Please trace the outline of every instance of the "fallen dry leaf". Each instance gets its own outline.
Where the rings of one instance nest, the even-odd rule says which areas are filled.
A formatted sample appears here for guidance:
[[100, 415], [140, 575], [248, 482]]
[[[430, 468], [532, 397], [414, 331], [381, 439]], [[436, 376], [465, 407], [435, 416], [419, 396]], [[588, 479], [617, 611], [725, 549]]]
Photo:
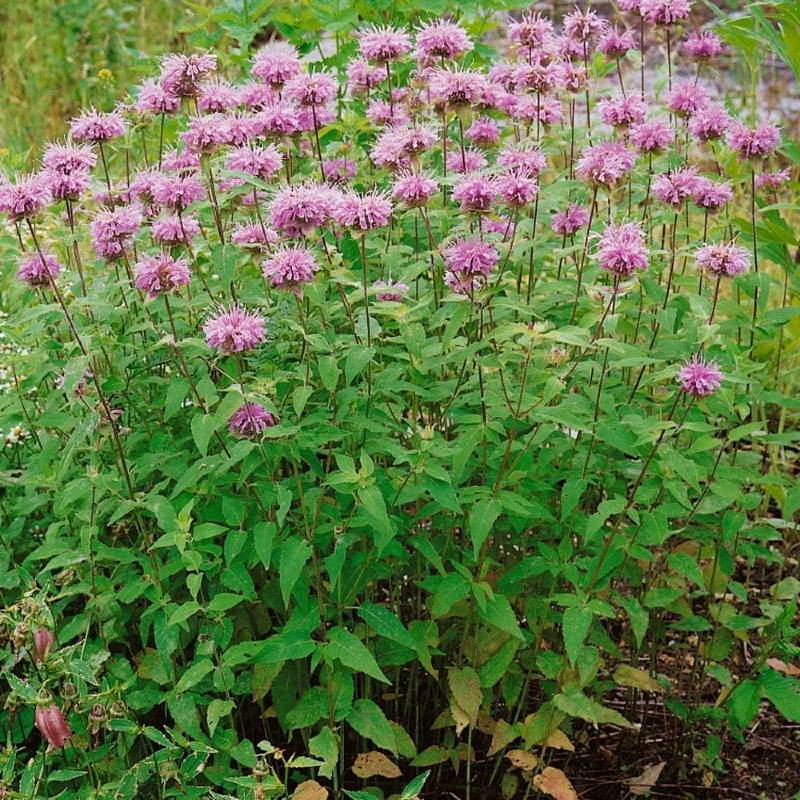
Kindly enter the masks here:
[[526, 751], [515, 749], [509, 751], [506, 756], [513, 766], [525, 770], [531, 770], [535, 768], [539, 760], [532, 754]]
[[650, 792], [657, 782], [661, 773], [666, 765], [666, 762], [661, 762], [646, 767], [640, 775], [627, 781], [627, 784], [630, 788], [630, 793], [636, 796], [642, 796]]
[[577, 794], [574, 789], [571, 783], [563, 771], [553, 767], [546, 767], [542, 772], [534, 777], [533, 782], [534, 786], [540, 791], [553, 797], [557, 800], [578, 800]]
[[558, 749], [563, 749], [574, 753], [575, 747], [563, 731], [559, 730], [555, 730], [548, 737], [545, 743], [547, 747]]
[[375, 751], [362, 753], [357, 756], [351, 768], [354, 774], [360, 778], [365, 779], [375, 776], [379, 776], [389, 778], [395, 778], [400, 777], [401, 771], [398, 766], [382, 753]]
[[328, 790], [324, 787], [314, 780], [307, 780], [298, 785], [294, 791], [292, 796], [293, 800], [327, 800], [328, 794]]
[[770, 658], [765, 662], [768, 666], [775, 670], [783, 673], [789, 676], [800, 676], [800, 668], [793, 664], [787, 664], [783, 661], [777, 658]]

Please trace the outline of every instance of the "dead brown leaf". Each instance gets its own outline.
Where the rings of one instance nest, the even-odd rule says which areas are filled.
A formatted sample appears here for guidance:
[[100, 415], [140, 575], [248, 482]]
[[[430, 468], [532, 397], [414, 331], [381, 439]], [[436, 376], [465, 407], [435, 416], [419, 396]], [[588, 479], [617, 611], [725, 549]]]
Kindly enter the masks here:
[[627, 784], [630, 788], [630, 794], [637, 796], [643, 796], [650, 792], [657, 782], [661, 773], [666, 765], [666, 762], [661, 762], [646, 767], [640, 775], [627, 781]]
[[783, 661], [777, 658], [770, 658], [765, 662], [768, 666], [775, 670], [783, 673], [789, 676], [795, 677], [800, 675], [800, 668], [793, 664], [787, 664]]
[[526, 751], [515, 749], [509, 751], [506, 756], [513, 766], [523, 770], [532, 770], [536, 767], [538, 760], [534, 755]]
[[299, 784], [295, 789], [292, 796], [292, 800], [327, 800], [328, 794], [328, 790], [324, 787], [314, 780], [308, 780]]
[[382, 753], [375, 751], [362, 753], [357, 756], [351, 768], [354, 774], [360, 778], [365, 779], [375, 776], [379, 776], [393, 779], [401, 776], [401, 771], [398, 766]]
[[548, 766], [539, 774], [534, 777], [533, 782], [534, 786], [540, 791], [553, 797], [557, 800], [578, 800], [577, 794], [564, 772], [556, 768]]
[[575, 747], [563, 731], [559, 730], [554, 730], [548, 737], [545, 743], [547, 747], [558, 749], [563, 749], [574, 753]]

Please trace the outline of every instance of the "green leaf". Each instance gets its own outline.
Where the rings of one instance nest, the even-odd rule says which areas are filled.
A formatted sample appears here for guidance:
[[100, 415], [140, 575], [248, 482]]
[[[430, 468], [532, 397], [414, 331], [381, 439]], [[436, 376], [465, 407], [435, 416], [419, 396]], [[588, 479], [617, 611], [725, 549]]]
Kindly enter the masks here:
[[761, 676], [760, 681], [763, 696], [770, 701], [785, 719], [793, 723], [800, 723], [800, 681], [787, 676], [782, 675], [775, 670], [769, 669]]
[[451, 573], [444, 578], [439, 584], [433, 595], [431, 602], [431, 612], [435, 617], [443, 616], [448, 613], [455, 604], [469, 595], [470, 591], [470, 584], [460, 575], [456, 573]]
[[359, 638], [344, 628], [336, 627], [331, 630], [328, 635], [328, 642], [325, 648], [326, 656], [340, 660], [344, 665], [357, 672], [362, 672], [374, 678], [387, 684], [391, 683], [380, 668], [372, 654]]
[[214, 699], [210, 703], [207, 709], [207, 722], [209, 730], [209, 735], [213, 738], [215, 731], [220, 720], [232, 712], [235, 707], [233, 701], [229, 700]]
[[569, 716], [583, 719], [598, 724], [606, 723], [624, 727], [634, 727], [620, 714], [589, 698], [576, 687], [555, 695], [552, 700], [554, 705]]
[[319, 769], [319, 774], [324, 777], [331, 778], [337, 765], [339, 750], [336, 735], [331, 731], [330, 727], [324, 726], [316, 736], [312, 737], [309, 741], [309, 752], [323, 761], [323, 765]]
[[663, 693], [664, 689], [659, 683], [646, 672], [627, 664], [620, 664], [616, 668], [613, 674], [613, 679], [618, 685], [637, 689], [650, 692]]
[[281, 549], [279, 563], [279, 580], [284, 606], [288, 608], [291, 592], [311, 555], [311, 547], [308, 541], [298, 536], [291, 536], [284, 543]]
[[584, 606], [574, 606], [565, 609], [563, 616], [562, 629], [564, 643], [570, 666], [574, 666], [582, 650], [584, 641], [593, 620], [593, 613]]
[[207, 453], [210, 440], [216, 428], [216, 421], [214, 415], [197, 414], [192, 418], [191, 425], [191, 429], [193, 438], [198, 449], [203, 457]]
[[359, 616], [378, 634], [412, 650], [416, 650], [416, 642], [396, 614], [383, 606], [370, 603], [363, 603], [358, 610]]
[[480, 684], [482, 688], [491, 688], [497, 684], [503, 677], [513, 661], [520, 643], [517, 640], [513, 639], [508, 641], [495, 653], [491, 657], [486, 663], [481, 666], [478, 672], [480, 680]]
[[175, 687], [175, 692], [178, 693], [184, 692], [191, 688], [203, 680], [208, 674], [214, 670], [214, 664], [210, 659], [206, 658], [191, 665], [182, 675]]
[[487, 599], [484, 608], [479, 609], [479, 614], [485, 621], [521, 641], [524, 641], [524, 635], [517, 621], [515, 613], [506, 596], [499, 594], [494, 594], [494, 596]]
[[405, 786], [400, 795], [400, 800], [413, 800], [413, 798], [417, 798], [430, 774], [430, 770], [426, 770], [426, 771], [417, 776]]
[[368, 699], [359, 699], [353, 703], [353, 707], [347, 716], [347, 721], [354, 730], [362, 736], [372, 741], [379, 747], [396, 754], [396, 744], [393, 730], [388, 720], [381, 709], [372, 701]]
[[358, 490], [358, 497], [368, 515], [377, 526], [376, 542], [379, 554], [394, 536], [395, 531], [389, 519], [385, 502], [380, 490], [376, 484], [371, 484]]
[[473, 548], [473, 554], [477, 562], [481, 549], [501, 512], [502, 506], [498, 500], [492, 498], [481, 500], [474, 504], [471, 511], [468, 524]]

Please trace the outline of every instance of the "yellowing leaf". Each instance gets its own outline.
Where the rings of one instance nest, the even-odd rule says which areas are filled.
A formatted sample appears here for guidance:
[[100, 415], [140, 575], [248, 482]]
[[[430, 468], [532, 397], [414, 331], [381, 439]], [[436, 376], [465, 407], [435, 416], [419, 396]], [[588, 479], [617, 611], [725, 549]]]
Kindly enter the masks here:
[[613, 675], [613, 679], [618, 685], [638, 689], [644, 691], [663, 693], [663, 687], [653, 678], [647, 672], [638, 669], [626, 664], [621, 664], [616, 667]]
[[534, 786], [540, 791], [553, 797], [557, 800], [578, 800], [577, 794], [564, 772], [559, 769], [548, 766], [539, 774], [534, 777], [533, 782]]
[[462, 669], [451, 669], [448, 673], [448, 681], [454, 701], [465, 713], [471, 725], [475, 726], [477, 722], [478, 712], [483, 698], [478, 674], [471, 668], [467, 667]]
[[547, 738], [545, 743], [547, 747], [557, 749], [563, 749], [574, 753], [575, 747], [563, 731], [557, 730], [551, 733]]
[[641, 796], [647, 794], [656, 785], [661, 773], [666, 765], [666, 762], [662, 762], [648, 766], [640, 775], [629, 780], [627, 784], [630, 788], [630, 794], [637, 796]]
[[382, 753], [375, 751], [362, 753], [357, 756], [352, 766], [353, 773], [358, 777], [364, 779], [370, 778], [376, 775], [392, 779], [400, 777], [401, 771], [395, 763]]
[[516, 726], [511, 725], [504, 720], [498, 720], [495, 727], [487, 757], [490, 757], [498, 752], [517, 738], [519, 734]]
[[292, 800], [327, 800], [328, 794], [328, 790], [324, 787], [314, 780], [307, 780], [298, 785], [295, 789], [292, 796]]
[[538, 763], [538, 759], [533, 754], [523, 750], [515, 749], [509, 751], [506, 756], [513, 766], [523, 770], [529, 771], [534, 769]]

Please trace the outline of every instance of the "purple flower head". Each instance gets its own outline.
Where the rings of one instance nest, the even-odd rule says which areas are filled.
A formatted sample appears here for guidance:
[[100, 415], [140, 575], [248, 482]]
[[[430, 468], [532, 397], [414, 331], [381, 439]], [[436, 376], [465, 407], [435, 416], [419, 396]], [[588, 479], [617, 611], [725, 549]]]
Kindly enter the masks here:
[[176, 214], [158, 218], [152, 222], [151, 233], [154, 241], [167, 245], [189, 244], [193, 238], [200, 234], [200, 227], [198, 222], [192, 215], [180, 216]]
[[569, 63], [562, 64], [560, 79], [560, 83], [568, 93], [575, 94], [581, 91], [586, 87], [587, 81], [587, 74], [585, 65]]
[[274, 143], [266, 146], [246, 145], [235, 148], [230, 151], [225, 162], [228, 170], [246, 173], [266, 181], [281, 169], [283, 158]]
[[702, 142], [720, 139], [727, 131], [731, 121], [729, 116], [725, 109], [719, 106], [708, 106], [694, 113], [689, 122], [689, 130], [691, 134], [697, 141]]
[[268, 279], [272, 286], [288, 289], [300, 297], [302, 285], [313, 281], [315, 273], [319, 268], [313, 253], [307, 248], [300, 246], [288, 246], [278, 250], [263, 262], [262, 269], [264, 277]]
[[756, 176], [756, 188], [760, 190], [767, 188], [776, 189], [785, 183], [789, 181], [791, 177], [789, 169], [783, 169], [772, 173], [762, 173]]
[[369, 120], [376, 126], [400, 126], [410, 121], [410, 116], [406, 110], [401, 106], [391, 104], [386, 101], [379, 99], [374, 99], [369, 102], [366, 113]]
[[622, 58], [631, 50], [636, 49], [637, 46], [634, 35], [632, 30], [626, 29], [621, 31], [615, 27], [609, 27], [600, 38], [598, 45], [598, 50], [608, 57], [616, 59]]
[[638, 150], [643, 153], [655, 153], [660, 152], [668, 148], [674, 139], [674, 131], [669, 124], [659, 119], [654, 119], [632, 126], [630, 133], [630, 143]]
[[300, 131], [297, 109], [287, 103], [276, 103], [267, 106], [256, 114], [253, 118], [253, 128], [256, 133], [267, 138], [282, 138]]
[[336, 223], [344, 227], [364, 231], [385, 226], [389, 221], [392, 209], [390, 200], [382, 193], [374, 192], [359, 194], [353, 191], [349, 191], [342, 194], [334, 206], [333, 215]]
[[399, 282], [394, 283], [390, 278], [389, 281], [377, 280], [372, 284], [372, 288], [376, 291], [376, 300], [381, 301], [402, 302], [406, 293], [408, 292], [408, 287], [405, 283]]
[[750, 264], [750, 259], [748, 251], [731, 243], [706, 244], [698, 250], [696, 256], [697, 266], [703, 271], [719, 277], [733, 277], [748, 271]]
[[200, 84], [217, 69], [217, 57], [209, 53], [185, 55], [172, 53], [165, 56], [162, 60], [159, 80], [163, 88], [167, 93], [180, 97], [195, 96]]
[[51, 188], [47, 175], [42, 173], [36, 173], [25, 176], [20, 176], [15, 183], [11, 183], [4, 179], [0, 185], [0, 212], [6, 213], [11, 221], [32, 217], [39, 213], [51, 200]]
[[270, 209], [271, 223], [275, 229], [289, 236], [307, 235], [324, 224], [331, 215], [333, 198], [330, 188], [316, 183], [307, 183], [281, 188], [274, 197]]
[[101, 258], [112, 259], [119, 257], [142, 225], [142, 214], [139, 206], [129, 205], [124, 205], [111, 210], [100, 211], [94, 218], [90, 225], [94, 249]]
[[691, 9], [691, 0], [641, 0], [640, 5], [640, 12], [646, 21], [652, 24], [665, 25], [671, 25], [684, 20], [689, 16]]
[[693, 196], [698, 187], [698, 176], [695, 167], [684, 167], [669, 173], [658, 175], [653, 184], [653, 193], [660, 202], [670, 205], [675, 208], [680, 208], [685, 200]]
[[165, 152], [162, 161], [162, 169], [166, 172], [189, 173], [196, 172], [201, 168], [199, 155], [185, 148], [183, 151], [172, 150]]
[[443, 252], [444, 260], [448, 270], [459, 275], [487, 277], [499, 259], [499, 254], [494, 246], [479, 239], [460, 239], [449, 245]]
[[583, 206], [573, 203], [565, 210], [559, 212], [554, 215], [551, 225], [552, 230], [556, 233], [566, 236], [572, 236], [581, 228], [588, 224], [589, 220], [589, 213]]
[[448, 146], [448, 150], [446, 164], [447, 172], [462, 173], [477, 172], [485, 168], [488, 162], [484, 154], [479, 150], [472, 148], [466, 148], [462, 155], [458, 144], [451, 141]]
[[520, 208], [532, 202], [538, 194], [539, 188], [537, 180], [517, 172], [510, 172], [497, 179], [495, 184], [500, 197], [505, 204], [513, 208]]
[[251, 70], [252, 74], [263, 82], [275, 89], [279, 89], [302, 71], [302, 66], [298, 52], [295, 47], [285, 41], [275, 41], [265, 46], [256, 52]]
[[715, 212], [721, 209], [733, 197], [733, 192], [729, 183], [717, 183], [705, 177], [698, 177], [695, 187], [692, 193], [692, 199], [695, 204], [702, 208], [706, 209], [710, 212]]
[[529, 177], [537, 177], [546, 167], [546, 157], [537, 146], [516, 145], [512, 144], [503, 149], [500, 153], [497, 160], [498, 165], [504, 167], [509, 170], [518, 172]]
[[166, 91], [159, 81], [149, 79], [141, 83], [135, 105], [136, 109], [142, 114], [173, 114], [180, 108], [180, 98]]
[[238, 104], [252, 110], [259, 110], [277, 101], [279, 96], [269, 86], [259, 82], [251, 81], [237, 87]]
[[222, 121], [222, 128], [221, 135], [223, 144], [238, 147], [245, 144], [256, 136], [257, 132], [257, 125], [255, 117], [248, 113], [233, 112], [224, 115]]
[[191, 118], [186, 129], [180, 136], [189, 150], [197, 154], [212, 153], [218, 149], [226, 140], [225, 119], [221, 114], [211, 114], [203, 116], [196, 116]]
[[411, 50], [411, 40], [408, 34], [403, 30], [388, 26], [370, 26], [356, 34], [359, 44], [360, 53], [365, 59], [382, 64], [397, 60], [403, 56]]
[[251, 223], [239, 224], [234, 227], [231, 234], [231, 240], [233, 244], [250, 250], [261, 251], [267, 243], [271, 245], [279, 243], [279, 236], [271, 229], [262, 227], [260, 223]]
[[204, 331], [207, 343], [211, 347], [225, 354], [229, 354], [248, 351], [253, 349], [266, 340], [266, 324], [264, 318], [257, 312], [251, 312], [238, 305], [234, 304], [229, 309], [221, 308], [216, 316], [209, 319], [204, 325]]
[[618, 224], [613, 223], [609, 224], [601, 235], [598, 250], [599, 263], [601, 267], [619, 277], [630, 277], [637, 270], [645, 271], [648, 266], [648, 259], [644, 233], [637, 223], [631, 222]]
[[55, 280], [62, 270], [62, 266], [53, 254], [45, 253], [41, 256], [36, 253], [22, 260], [16, 275], [17, 279], [26, 283], [33, 288], [51, 285], [51, 281]]
[[642, 0], [618, 0], [618, 4], [621, 11], [628, 13], [641, 14], [641, 8]]
[[551, 91], [558, 83], [561, 78], [562, 71], [559, 63], [543, 61], [538, 57], [528, 62], [521, 62], [514, 71], [513, 78], [515, 88], [519, 91], [526, 90], [543, 94]]
[[522, 49], [527, 49], [529, 52], [542, 47], [553, 35], [553, 24], [550, 19], [536, 11], [526, 11], [520, 20], [510, 22], [508, 28], [508, 39]]
[[409, 168], [411, 160], [405, 148], [405, 138], [401, 129], [395, 128], [388, 128], [379, 135], [375, 143], [370, 150], [370, 157], [377, 166], [386, 168], [394, 171]]
[[286, 92], [288, 96], [302, 106], [315, 107], [324, 106], [331, 102], [336, 96], [337, 84], [333, 76], [324, 70], [314, 73], [296, 75], [286, 86]]
[[589, 8], [582, 12], [577, 4], [572, 12], [565, 15], [563, 21], [563, 27], [565, 35], [574, 39], [582, 43], [587, 43], [603, 32], [607, 24], [593, 9]]
[[430, 82], [430, 89], [437, 102], [449, 108], [457, 108], [476, 104], [481, 100], [486, 84], [486, 76], [476, 71], [454, 68], [436, 70]]
[[231, 434], [243, 438], [257, 438], [268, 428], [277, 424], [277, 420], [268, 410], [258, 403], [244, 403], [230, 418], [228, 422], [228, 429]]
[[582, 59], [584, 47], [582, 42], [578, 39], [567, 34], [563, 34], [553, 38], [548, 44], [547, 50], [550, 55], [568, 61], [575, 59], [577, 60]]
[[474, 120], [470, 126], [465, 132], [465, 137], [476, 145], [481, 146], [488, 146], [496, 144], [500, 138], [500, 132], [497, 123], [493, 120], [487, 117], [479, 117]]
[[42, 159], [42, 165], [46, 170], [64, 175], [80, 172], [89, 172], [96, 164], [97, 158], [91, 147], [84, 145], [49, 143], [46, 147]]
[[511, 110], [511, 116], [515, 119], [523, 120], [529, 124], [534, 124], [537, 120], [544, 125], [551, 125], [559, 122], [563, 119], [563, 114], [560, 101], [555, 98], [534, 96], [526, 94], [517, 97]]
[[635, 124], [639, 124], [644, 121], [646, 106], [637, 94], [631, 94], [626, 97], [603, 98], [599, 101], [598, 105], [602, 121], [611, 126], [625, 128]]
[[717, 57], [724, 51], [724, 47], [718, 35], [711, 31], [704, 30], [702, 31], [692, 31], [686, 37], [682, 45], [682, 48], [689, 58], [698, 62], [707, 62]]
[[779, 128], [769, 123], [762, 122], [754, 129], [750, 129], [739, 121], [732, 121], [728, 129], [726, 140], [728, 145], [736, 154], [740, 160], [745, 160], [762, 157], [770, 154], [780, 143], [780, 133]]
[[187, 263], [184, 259], [176, 259], [164, 252], [153, 256], [145, 255], [134, 266], [135, 286], [151, 298], [155, 298], [161, 294], [173, 292], [181, 287], [189, 284], [191, 279], [191, 273]]
[[196, 101], [198, 110], [205, 112], [222, 113], [235, 109], [239, 103], [239, 93], [229, 82], [220, 78], [205, 81], [199, 86]]
[[152, 196], [155, 202], [168, 208], [182, 211], [192, 203], [205, 198], [205, 190], [200, 180], [193, 175], [165, 174], [157, 177], [152, 186]]
[[418, 59], [428, 62], [437, 62], [442, 59], [453, 60], [473, 49], [473, 43], [464, 29], [459, 24], [443, 21], [435, 21], [427, 24], [418, 30], [416, 37], [416, 54]]
[[103, 113], [92, 108], [70, 121], [70, 133], [75, 141], [85, 141], [95, 143], [103, 142], [124, 135], [126, 131], [126, 124], [121, 114], [117, 112]]
[[417, 207], [426, 205], [428, 201], [438, 190], [438, 182], [425, 173], [404, 172], [399, 175], [392, 188], [392, 196], [395, 200], [400, 201], [408, 207]]
[[148, 168], [140, 171], [135, 174], [129, 188], [129, 195], [147, 206], [156, 204], [153, 195], [154, 185], [163, 174], [154, 168]]
[[704, 88], [693, 80], [676, 81], [669, 93], [667, 99], [667, 108], [680, 117], [690, 117], [707, 107], [709, 100], [708, 95]]
[[382, 68], [371, 65], [366, 59], [355, 59], [347, 65], [347, 77], [351, 90], [356, 93], [366, 93], [382, 83], [386, 76], [386, 71]]
[[586, 148], [582, 154], [576, 167], [576, 174], [579, 179], [598, 185], [612, 186], [631, 171], [637, 155], [620, 142], [606, 142]]
[[42, 173], [47, 181], [51, 195], [55, 200], [76, 199], [88, 188], [91, 182], [91, 174], [87, 171], [74, 171], [70, 173], [63, 173], [52, 170], [45, 169]]
[[678, 380], [683, 391], [695, 397], [706, 397], [715, 393], [720, 388], [723, 376], [715, 361], [705, 361], [702, 356], [696, 355], [682, 367], [678, 374]]
[[344, 184], [356, 176], [356, 164], [354, 160], [345, 158], [337, 158], [335, 159], [327, 159], [322, 162], [322, 171], [326, 181], [333, 183], [337, 183]]
[[458, 201], [463, 212], [486, 212], [490, 210], [497, 195], [497, 189], [490, 177], [479, 174], [466, 174], [456, 183], [452, 195], [453, 200]]

